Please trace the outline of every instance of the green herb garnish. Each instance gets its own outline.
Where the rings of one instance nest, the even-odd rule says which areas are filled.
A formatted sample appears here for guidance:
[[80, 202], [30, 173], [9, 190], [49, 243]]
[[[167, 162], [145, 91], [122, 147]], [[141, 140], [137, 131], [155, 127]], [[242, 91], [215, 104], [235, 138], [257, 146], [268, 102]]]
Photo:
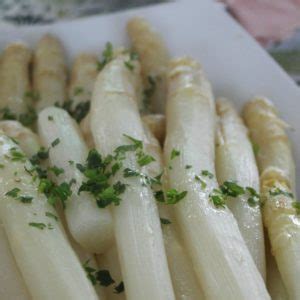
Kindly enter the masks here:
[[160, 218], [161, 224], [164, 225], [168, 225], [172, 223], [171, 221], [165, 218]]
[[60, 143], [60, 139], [58, 138], [56, 138], [51, 144], [51, 145], [53, 148], [59, 144]]
[[13, 189], [9, 191], [4, 195], [15, 198], [19, 195], [18, 194], [21, 190], [18, 188], [13, 188]]
[[28, 225], [36, 228], [37, 228], [41, 230], [45, 229], [47, 226], [43, 223], [39, 223], [31, 222], [27, 224], [30, 224]]
[[180, 155], [180, 151], [179, 151], [175, 149], [174, 148], [171, 152], [171, 160], [172, 160], [176, 157]]
[[202, 176], [205, 176], [209, 178], [210, 179], [212, 179], [214, 176], [212, 173], [207, 170], [202, 170], [201, 173]]

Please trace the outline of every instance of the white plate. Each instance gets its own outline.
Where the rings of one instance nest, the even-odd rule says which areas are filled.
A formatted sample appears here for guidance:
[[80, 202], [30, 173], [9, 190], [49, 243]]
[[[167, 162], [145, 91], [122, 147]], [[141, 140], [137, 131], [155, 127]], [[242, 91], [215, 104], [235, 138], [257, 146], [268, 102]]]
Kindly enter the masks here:
[[[257, 43], [225, 12], [222, 6], [215, 4], [212, 0], [182, 1], [175, 2], [136, 9], [104, 16], [99, 16], [73, 21], [56, 23], [52, 25], [16, 28], [8, 26], [1, 27], [0, 42], [1, 49], [9, 42], [20, 39], [33, 46], [41, 35], [49, 31], [62, 39], [70, 59], [79, 52], [86, 51], [100, 53], [107, 41], [111, 41], [115, 45], [128, 45], [125, 28], [126, 21], [133, 15], [140, 15], [146, 17], [161, 33], [173, 55], [191, 55], [202, 63], [213, 85], [216, 96], [225, 96], [234, 101], [239, 107], [253, 95], [263, 95], [269, 97], [275, 103], [284, 119], [295, 129], [291, 132], [298, 171], [300, 167], [300, 123], [299, 119], [300, 109], [300, 90], [289, 77]], [[300, 192], [300, 184], [297, 191]]]

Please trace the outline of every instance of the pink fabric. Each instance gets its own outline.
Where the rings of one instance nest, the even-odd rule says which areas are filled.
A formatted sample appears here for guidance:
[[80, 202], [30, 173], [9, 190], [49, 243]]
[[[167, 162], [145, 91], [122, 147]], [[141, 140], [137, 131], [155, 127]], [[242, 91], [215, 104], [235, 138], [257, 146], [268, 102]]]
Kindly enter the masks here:
[[290, 36], [294, 30], [300, 27], [300, 0], [220, 0], [227, 4], [231, 12], [252, 35], [263, 44], [265, 45], [271, 42], [280, 41]]

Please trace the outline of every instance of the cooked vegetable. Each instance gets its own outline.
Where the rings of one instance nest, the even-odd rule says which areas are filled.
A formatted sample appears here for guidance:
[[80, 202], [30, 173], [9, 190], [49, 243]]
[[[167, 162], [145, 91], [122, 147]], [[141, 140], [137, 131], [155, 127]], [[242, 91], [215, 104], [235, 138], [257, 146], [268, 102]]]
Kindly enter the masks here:
[[117, 202], [112, 208], [114, 220], [114, 228], [124, 282], [126, 295], [130, 299], [174, 299], [173, 291], [165, 254], [159, 217], [155, 201], [150, 188], [139, 175], [145, 169], [137, 163], [136, 149], [142, 150], [143, 129], [137, 106], [135, 84], [139, 75], [139, 65], [137, 61], [133, 61], [134, 69], [130, 70], [125, 64], [128, 59], [128, 55], [121, 55], [105, 66], [97, 78], [91, 104], [91, 129], [97, 150], [105, 157], [112, 154], [121, 153], [122, 157], [122, 167], [123, 171], [119, 170], [111, 179], [111, 184], [115, 184], [119, 181], [127, 186], [121, 197], [121, 203]]
[[66, 97], [66, 71], [64, 50], [59, 40], [54, 36], [47, 34], [41, 38], [34, 53], [33, 70], [33, 89], [38, 98], [36, 105], [36, 109], [39, 111], [46, 107], [56, 104], [62, 105]]
[[27, 112], [27, 107], [32, 104], [30, 97], [25, 97], [30, 90], [29, 75], [29, 65], [31, 58], [31, 52], [23, 43], [14, 43], [7, 46], [1, 56], [0, 73], [0, 107], [2, 111], [4, 119], [16, 119], [19, 115]]
[[279, 118], [275, 108], [271, 102], [264, 98], [256, 97], [245, 106], [244, 113], [245, 120], [250, 130], [252, 141], [259, 146], [257, 157], [260, 174], [262, 198], [264, 202], [263, 213], [264, 223], [268, 231], [271, 245], [271, 251], [275, 258], [290, 300], [300, 298], [300, 289], [297, 276], [300, 272], [300, 262], [298, 258], [298, 254], [300, 250], [300, 241], [299, 204], [294, 197], [295, 183], [295, 167], [287, 135], [285, 131], [285, 124]]
[[72, 101], [73, 109], [80, 103], [85, 102], [90, 100], [94, 85], [95, 80], [98, 74], [97, 63], [97, 57], [93, 55], [84, 53], [77, 56], [74, 61], [72, 69], [69, 90], [69, 97]]
[[[88, 154], [88, 150], [80, 133], [77, 125], [67, 112], [61, 109], [53, 107], [50, 107], [43, 110], [39, 115], [38, 123], [39, 131], [43, 143], [46, 148], [52, 147], [49, 153], [50, 162], [52, 167], [55, 166], [62, 169], [63, 173], [53, 179], [58, 183], [75, 181], [70, 188], [73, 192], [70, 198], [66, 203], [65, 213], [69, 229], [75, 240], [83, 247], [91, 253], [103, 253], [111, 244], [113, 239], [112, 226], [112, 219], [109, 209], [100, 209], [97, 205], [96, 201], [90, 195], [85, 192], [78, 193], [83, 181], [86, 181], [83, 173], [75, 166], [78, 164], [84, 164]], [[59, 144], [53, 147], [53, 141], [60, 140]], [[52, 116], [53, 120], [49, 120], [47, 116]]]
[[269, 242], [268, 237], [266, 237], [266, 259], [267, 273], [267, 277], [266, 284], [272, 300], [288, 300], [288, 295], [281, 276], [280, 272], [279, 272], [277, 264], [273, 255], [272, 255]]
[[[225, 197], [217, 188], [217, 184], [214, 174], [214, 146], [215, 124], [215, 111], [213, 98], [210, 85], [204, 76], [201, 68], [196, 62], [188, 58], [180, 58], [172, 61], [168, 76], [167, 132], [164, 155], [167, 167], [167, 179], [170, 188], [187, 192], [186, 196], [174, 206], [177, 218], [198, 279], [201, 283], [205, 297], [209, 299], [269, 299], [262, 277], [258, 271], [243, 239], [233, 215], [223, 203]], [[201, 185], [195, 178], [197, 174], [202, 174], [205, 186]], [[174, 149], [181, 154], [172, 159], [171, 154]], [[185, 168], [190, 164], [193, 168]]]
[[19, 123], [20, 122], [7, 120], [8, 121], [1, 121], [0, 124], [0, 128], [5, 134], [6, 135], [12, 138], [17, 141], [20, 147], [25, 153], [28, 157], [32, 157], [33, 155], [37, 153], [40, 148], [40, 141], [38, 136], [29, 129], [23, 126]]
[[142, 73], [145, 89], [144, 94], [145, 110], [150, 106], [150, 111], [161, 112], [165, 110], [166, 86], [166, 74], [169, 57], [168, 51], [161, 38], [143, 18], [135, 17], [130, 20], [127, 25], [127, 30], [134, 50], [137, 54], [140, 60], [142, 68]]
[[223, 99], [217, 103], [217, 111], [219, 116], [219, 120], [217, 134], [216, 159], [216, 167], [219, 184], [228, 183], [232, 185], [228, 187], [235, 192], [228, 200], [227, 204], [237, 221], [239, 228], [257, 267], [264, 279], [266, 275], [264, 237], [261, 213], [260, 208], [260, 199], [252, 193], [259, 195], [259, 176], [251, 143], [248, 138], [247, 131], [243, 123], [229, 101]]
[[[176, 299], [182, 299], [197, 300], [204, 299], [204, 295], [199, 283], [197, 280], [190, 258], [189, 258], [180, 238], [178, 231], [177, 223], [173, 212], [173, 207], [158, 203], [159, 213], [162, 226], [164, 242], [168, 261], [169, 268], [175, 293]], [[163, 172], [162, 153], [159, 143], [150, 130], [150, 129], [144, 122], [145, 140], [144, 138], [145, 151], [153, 157], [155, 158], [155, 161], [147, 166], [147, 173], [154, 178]]]
[[[38, 192], [38, 182], [33, 180], [32, 176], [25, 170], [24, 166], [31, 168], [30, 162], [26, 158], [21, 149], [9, 138], [2, 134], [0, 135], [0, 163], [5, 167], [0, 169], [0, 175], [2, 182], [0, 189], [0, 217], [4, 225], [12, 251], [31, 295], [35, 299], [97, 299], [96, 295], [85, 274], [75, 254], [66, 240], [64, 233], [59, 223], [54, 221], [49, 221], [49, 217], [46, 216], [46, 211], [55, 214], [55, 209], [48, 203], [46, 197]], [[23, 203], [7, 195], [8, 192], [13, 189], [19, 189], [22, 196], [28, 196], [32, 197], [31, 203]]]

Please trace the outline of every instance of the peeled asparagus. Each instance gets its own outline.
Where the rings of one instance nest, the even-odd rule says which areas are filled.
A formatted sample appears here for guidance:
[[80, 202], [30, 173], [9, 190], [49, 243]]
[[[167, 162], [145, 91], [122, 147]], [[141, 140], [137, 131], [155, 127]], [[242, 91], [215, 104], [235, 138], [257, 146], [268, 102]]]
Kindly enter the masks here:
[[46, 107], [51, 106], [57, 103], [61, 105], [65, 101], [66, 95], [66, 71], [64, 51], [60, 41], [54, 36], [47, 34], [41, 38], [34, 53], [33, 70], [33, 89], [38, 96], [38, 100], [36, 104], [36, 109], [39, 111]]
[[[168, 168], [167, 177], [169, 187], [175, 189], [180, 192], [187, 191], [186, 197], [178, 203], [174, 205], [177, 218], [198, 279], [200, 281], [207, 299], [270, 299], [261, 276], [240, 233], [237, 223], [228, 208], [217, 208], [209, 195], [216, 193], [217, 184], [214, 174], [214, 152], [215, 112], [214, 103], [210, 85], [204, 76], [198, 63], [188, 58], [180, 58], [172, 61], [169, 72], [167, 112], [167, 132], [164, 155], [166, 164]], [[206, 184], [205, 188], [195, 179], [195, 175], [201, 174], [203, 170], [212, 173], [211, 178], [203, 176], [202, 180]], [[180, 153], [172, 159], [171, 154], [174, 149]]]
[[6, 120], [8, 121], [0, 121], [0, 128], [4, 133], [6, 135], [16, 140], [18, 143], [21, 149], [25, 152], [26, 156], [30, 158], [31, 157], [40, 149], [40, 141], [38, 136], [29, 129], [25, 127], [20, 123], [16, 121]]
[[[60, 224], [51, 218], [47, 217], [46, 213], [56, 214], [54, 208], [48, 204], [45, 196], [39, 193], [37, 189], [37, 181], [33, 182], [32, 178], [24, 168], [25, 164], [30, 169], [31, 167], [29, 161], [22, 157], [22, 151], [13, 141], [2, 133], [0, 136], [0, 163], [5, 166], [0, 169], [0, 176], [2, 184], [0, 186], [0, 217], [4, 225], [12, 251], [28, 288], [33, 299], [97, 299], [96, 295], [93, 288], [89, 282], [75, 254], [66, 239]], [[11, 197], [5, 194], [15, 188], [20, 188], [20, 196], [29, 196], [33, 198], [31, 203], [23, 203], [16, 198]], [[19, 159], [14, 160], [12, 151], [16, 151], [21, 154]]]
[[162, 145], [164, 144], [165, 136], [165, 131], [166, 123], [165, 116], [161, 114], [147, 114], [149, 115], [144, 115], [142, 118], [143, 121], [149, 128], [154, 135], [155, 137], [160, 143]]
[[31, 52], [24, 44], [20, 43], [13, 43], [8, 46], [4, 51], [1, 59], [0, 70], [0, 109], [9, 108], [11, 112], [18, 115], [27, 111], [27, 107], [29, 103], [26, 98], [26, 92], [30, 91], [29, 74], [29, 65], [31, 58]]
[[257, 157], [261, 178], [261, 187], [262, 197], [264, 201], [263, 213], [264, 223], [268, 231], [271, 245], [271, 251], [275, 258], [290, 299], [300, 299], [300, 287], [298, 281], [298, 277], [300, 273], [300, 261], [298, 256], [300, 252], [300, 232], [299, 211], [295, 205], [295, 200], [292, 194], [295, 188], [295, 167], [287, 135], [285, 131], [285, 124], [280, 120], [272, 103], [264, 98], [258, 97], [246, 104], [244, 111], [244, 116], [250, 131], [253, 142], [257, 144], [259, 148]]
[[27, 288], [20, 272], [16, 264], [16, 262], [11, 252], [8, 240], [4, 229], [2, 224], [0, 224], [0, 263], [1, 267], [0, 276], [0, 299], [7, 300], [16, 300], [14, 299], [23, 300], [29, 300], [30, 298]]
[[[161, 112], [165, 110], [166, 88], [166, 74], [169, 58], [169, 54], [167, 49], [158, 33], [155, 32], [147, 22], [147, 21], [139, 17], [135, 17], [130, 20], [127, 25], [127, 29], [133, 48], [139, 56], [141, 62], [143, 79], [145, 88], [151, 88], [151, 79], [154, 81], [155, 89], [153, 95], [151, 95], [149, 101], [150, 110], [157, 112]], [[151, 77], [150, 82], [149, 77]]]
[[[166, 259], [157, 207], [152, 192], [148, 186], [142, 186], [141, 182], [139, 177], [129, 177], [125, 178], [120, 170], [114, 177], [111, 183], [122, 182], [128, 185], [122, 196], [122, 200], [119, 206], [113, 206], [114, 228], [124, 282], [126, 288], [125, 292], [129, 299], [165, 299], [174, 299], [174, 295]], [[91, 103], [91, 129], [97, 150], [104, 156], [111, 154], [119, 146], [130, 143], [124, 134], [131, 136], [136, 139], [143, 140], [143, 126], [139, 115], [136, 98], [135, 83], [139, 74], [139, 65], [137, 61], [133, 61], [134, 67], [132, 71], [123, 63], [128, 60], [128, 56], [119, 56], [108, 64], [97, 77]], [[128, 168], [139, 171], [144, 171], [136, 162], [135, 152], [128, 152], [122, 163], [124, 168]]]
[[[235, 182], [240, 186], [244, 188], [251, 187], [259, 194], [259, 176], [252, 147], [249, 139], [247, 130], [237, 113], [229, 101], [222, 99], [217, 104], [217, 110], [219, 117], [218, 129], [217, 130], [216, 163], [217, 177], [220, 185], [227, 181]], [[257, 267], [265, 280], [266, 274], [265, 255], [264, 236], [261, 213], [259, 203], [251, 205], [247, 202], [251, 196], [247, 190], [245, 193], [237, 197], [228, 199], [227, 205], [232, 212], [237, 221], [239, 228]]]
[[[111, 244], [113, 240], [112, 223], [111, 212], [107, 209], [100, 209], [97, 205], [95, 200], [88, 193], [83, 192], [78, 195], [78, 191], [82, 183], [85, 179], [83, 174], [76, 167], [76, 163], [84, 164], [88, 154], [88, 150], [80, 133], [77, 125], [67, 112], [61, 109], [53, 107], [50, 107], [43, 110], [39, 115], [38, 121], [39, 133], [45, 147], [51, 147], [51, 143], [58, 138], [61, 142], [49, 151], [49, 156], [51, 165], [64, 169], [64, 173], [54, 178], [60, 183], [64, 181], [69, 182], [75, 177], [76, 183], [72, 185], [73, 194], [66, 204], [65, 214], [69, 229], [74, 239], [83, 247], [90, 252], [95, 253], [103, 253]], [[66, 151], [66, 149], [71, 149], [71, 151]]]
[[119, 284], [122, 280], [123, 282], [121, 271], [119, 259], [116, 245], [114, 244], [111, 248], [107, 250], [104, 254], [96, 256], [97, 262], [99, 266], [99, 270], [108, 270], [112, 278], [115, 282], [115, 283], [109, 286], [104, 288], [105, 294], [106, 294], [108, 299], [111, 300], [124, 300], [126, 299], [125, 292], [122, 292], [118, 294], [115, 291], [115, 286]]
[[[197, 280], [191, 261], [179, 237], [178, 230], [172, 207], [162, 204], [158, 204], [160, 218], [162, 218], [171, 222], [171, 224], [162, 224], [163, 236], [168, 262], [168, 264], [171, 276], [176, 299], [181, 300], [189, 299], [190, 300], [197, 300], [204, 299], [204, 295], [199, 283]], [[155, 158], [155, 161], [147, 165], [147, 172], [150, 176], [155, 177], [163, 171], [162, 156], [162, 151], [158, 141], [153, 135], [148, 126], [144, 122], [145, 140], [144, 138], [145, 151], [153, 157]]]
[[91, 96], [95, 80], [99, 72], [97, 68], [97, 64], [98, 60], [96, 56], [88, 54], [80, 54], [74, 59], [71, 75], [69, 90], [69, 97], [72, 101], [72, 106], [73, 108], [80, 103], [90, 101]]
[[280, 272], [279, 272], [277, 264], [273, 255], [272, 255], [269, 242], [268, 237], [266, 237], [266, 255], [267, 277], [267, 281], [266, 279], [267, 288], [270, 294], [272, 300], [288, 300], [288, 295], [281, 276]]

